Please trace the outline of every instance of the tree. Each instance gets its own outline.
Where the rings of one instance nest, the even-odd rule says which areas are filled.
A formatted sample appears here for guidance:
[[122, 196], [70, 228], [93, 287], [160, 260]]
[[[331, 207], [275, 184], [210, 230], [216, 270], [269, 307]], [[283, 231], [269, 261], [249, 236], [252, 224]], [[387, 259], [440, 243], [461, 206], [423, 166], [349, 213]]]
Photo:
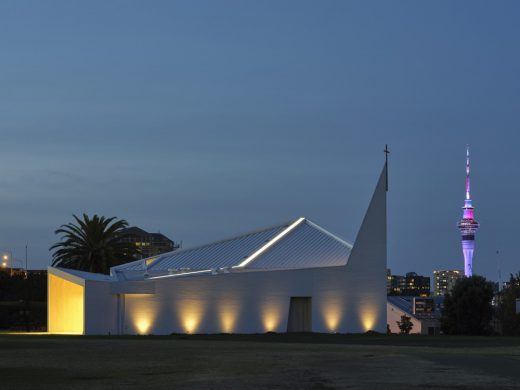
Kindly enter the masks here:
[[52, 265], [67, 268], [71, 268], [91, 272], [108, 274], [110, 267], [134, 260], [139, 250], [129, 243], [125, 242], [122, 230], [128, 226], [125, 220], [114, 217], [108, 218], [96, 215], [91, 218], [84, 213], [82, 220], [73, 214], [76, 223], [69, 223], [60, 227], [54, 233], [62, 236], [59, 242], [51, 246], [49, 250], [54, 250]]
[[441, 320], [441, 329], [445, 334], [466, 335], [487, 335], [491, 333], [492, 329], [490, 324], [493, 313], [493, 309], [491, 303], [493, 296], [493, 284], [481, 276], [471, 276], [473, 277], [463, 278], [458, 280], [452, 290], [451, 294], [446, 295]]
[[401, 335], [402, 334], [409, 334], [411, 331], [413, 327], [413, 322], [411, 321], [411, 317], [404, 315], [401, 316], [401, 321], [396, 321], [397, 324], [400, 330]]
[[510, 279], [508, 287], [504, 289], [498, 311], [498, 316], [502, 326], [502, 331], [504, 335], [515, 336], [520, 336], [520, 314], [516, 314], [516, 300], [520, 298], [520, 271], [515, 275], [510, 274]]

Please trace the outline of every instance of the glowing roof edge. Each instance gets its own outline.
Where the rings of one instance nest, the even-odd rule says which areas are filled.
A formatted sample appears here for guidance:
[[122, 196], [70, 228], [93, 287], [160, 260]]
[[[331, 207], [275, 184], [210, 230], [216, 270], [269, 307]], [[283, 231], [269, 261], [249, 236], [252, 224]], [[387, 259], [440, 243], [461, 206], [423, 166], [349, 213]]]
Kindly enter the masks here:
[[214, 271], [210, 269], [208, 270], [203, 270], [193, 271], [175, 274], [171, 274], [158, 276], [146, 278], [149, 279], [155, 279], [168, 278], [181, 276], [192, 275], [194, 274], [209, 273]]
[[304, 221], [305, 221], [305, 217], [301, 217], [293, 223], [266, 244], [260, 248], [255, 252], [249, 256], [243, 261], [237, 265], [231, 268], [243, 268], [257, 257], [282, 238], [297, 226]]

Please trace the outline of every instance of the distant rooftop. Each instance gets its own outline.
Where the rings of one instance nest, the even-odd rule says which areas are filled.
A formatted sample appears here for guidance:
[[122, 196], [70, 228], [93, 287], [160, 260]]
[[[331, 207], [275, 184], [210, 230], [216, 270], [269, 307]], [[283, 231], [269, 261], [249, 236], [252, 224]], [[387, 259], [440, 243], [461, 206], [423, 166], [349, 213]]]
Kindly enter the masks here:
[[125, 234], [139, 236], [150, 236], [155, 238], [159, 240], [164, 240], [173, 241], [161, 233], [151, 233], [144, 230], [138, 227], [134, 226], [120, 230]]
[[[409, 315], [419, 319], [436, 319], [440, 318], [441, 312], [438, 307], [442, 305], [444, 301], [444, 297], [440, 296], [432, 297], [404, 296], [387, 296], [387, 302], [388, 302], [405, 312]], [[435, 311], [431, 313], [417, 313], [413, 314], [413, 298], [420, 299], [430, 299], [434, 301], [435, 307]]]

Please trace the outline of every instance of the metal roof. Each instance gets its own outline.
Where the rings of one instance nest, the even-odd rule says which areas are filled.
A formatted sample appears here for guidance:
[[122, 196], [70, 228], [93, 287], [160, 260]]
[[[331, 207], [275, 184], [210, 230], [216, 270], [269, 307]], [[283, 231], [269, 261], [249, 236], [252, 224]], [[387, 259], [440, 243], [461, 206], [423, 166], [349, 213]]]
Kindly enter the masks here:
[[353, 245], [342, 240], [305, 218], [300, 218], [291, 222], [245, 234], [228, 239], [188, 249], [178, 250], [160, 255], [153, 258], [136, 261], [112, 268], [118, 274], [135, 271], [145, 271], [151, 276], [201, 274], [197, 271], [227, 269], [257, 270], [307, 268], [346, 265]]
[[312, 222], [305, 220], [285, 237], [264, 254], [260, 256], [246, 267], [254, 269], [285, 268], [302, 268], [335, 266], [346, 265], [352, 246], [320, 228]]
[[[442, 305], [444, 301], [444, 297], [425, 297], [403, 296], [387, 296], [387, 301], [399, 309], [403, 311], [409, 315], [414, 317], [418, 319], [435, 319], [440, 317], [441, 311], [436, 308]], [[428, 313], [413, 313], [413, 298], [422, 299], [429, 299], [433, 300], [435, 308], [434, 312]]]

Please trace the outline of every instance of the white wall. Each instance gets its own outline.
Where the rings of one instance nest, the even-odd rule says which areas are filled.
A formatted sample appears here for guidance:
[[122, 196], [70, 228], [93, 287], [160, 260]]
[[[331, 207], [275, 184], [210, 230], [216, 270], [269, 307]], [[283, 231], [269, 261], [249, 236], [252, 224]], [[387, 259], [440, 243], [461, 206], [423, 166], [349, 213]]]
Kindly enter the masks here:
[[118, 334], [117, 323], [117, 295], [110, 294], [110, 282], [85, 280], [85, 334]]
[[404, 315], [410, 317], [413, 324], [413, 327], [410, 333], [413, 334], [422, 334], [422, 323], [411, 315], [402, 310], [388, 302], [387, 303], [387, 318], [388, 324], [392, 333], [400, 333], [400, 330], [397, 324], [397, 321], [401, 321], [401, 316]]
[[312, 330], [316, 332], [348, 332], [357, 333], [369, 330], [386, 332], [386, 289], [383, 297], [376, 295], [377, 287], [366, 275], [348, 271], [345, 266], [302, 270], [239, 273], [156, 280], [156, 294], [140, 295], [125, 295], [125, 321], [126, 333], [162, 334], [181, 333], [261, 333], [269, 331], [285, 332], [287, 325], [290, 297], [312, 297]]

